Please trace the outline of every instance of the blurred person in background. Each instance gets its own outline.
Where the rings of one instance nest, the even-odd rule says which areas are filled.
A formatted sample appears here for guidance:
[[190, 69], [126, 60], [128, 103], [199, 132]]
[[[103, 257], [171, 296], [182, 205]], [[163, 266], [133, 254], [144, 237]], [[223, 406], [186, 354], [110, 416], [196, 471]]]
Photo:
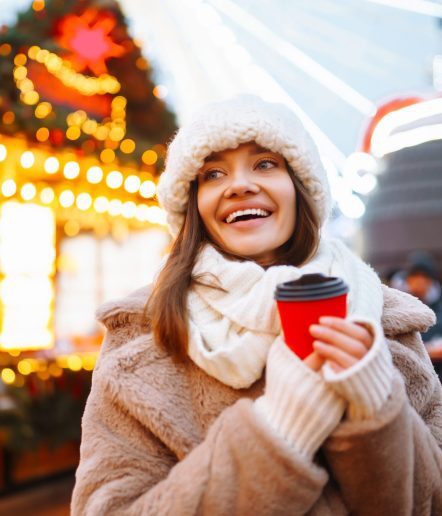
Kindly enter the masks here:
[[407, 261], [408, 263], [406, 269], [395, 274], [392, 280], [393, 285], [411, 294], [419, 299], [433, 310], [436, 316], [436, 323], [425, 332], [422, 333], [422, 338], [426, 346], [440, 379], [442, 380], [442, 291], [438, 269], [432, 257], [427, 253], [420, 251], [411, 254]]
[[[332, 205], [327, 175], [312, 139], [298, 118], [285, 106], [266, 102], [252, 95], [208, 105], [180, 129], [170, 145], [158, 192], [175, 241], [153, 287], [145, 287], [127, 298], [105, 304], [97, 314], [107, 330], [84, 415], [81, 455], [72, 502], [72, 516], [151, 515], [292, 515], [342, 516], [353, 514], [429, 516], [442, 513], [442, 389], [419, 335], [434, 322], [434, 314], [419, 299], [382, 285], [376, 273], [340, 241], [326, 238], [321, 231]], [[349, 287], [347, 318], [323, 317], [309, 329], [314, 339], [313, 351], [302, 361], [285, 343], [274, 299], [276, 285], [310, 272], [341, 277]]]

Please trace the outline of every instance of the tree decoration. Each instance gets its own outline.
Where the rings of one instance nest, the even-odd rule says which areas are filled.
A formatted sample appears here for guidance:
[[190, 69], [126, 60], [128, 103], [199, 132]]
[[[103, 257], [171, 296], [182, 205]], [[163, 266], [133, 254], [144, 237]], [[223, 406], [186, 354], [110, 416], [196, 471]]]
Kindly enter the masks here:
[[101, 74], [107, 73], [106, 60], [113, 57], [121, 57], [126, 51], [125, 47], [113, 41], [111, 34], [117, 23], [114, 15], [110, 12], [101, 12], [96, 9], [88, 8], [80, 15], [68, 15], [60, 20], [59, 25], [60, 36], [57, 39], [59, 44], [63, 47], [73, 51], [65, 57], [70, 62], [71, 62], [76, 70], [82, 71], [88, 68], [97, 76]]

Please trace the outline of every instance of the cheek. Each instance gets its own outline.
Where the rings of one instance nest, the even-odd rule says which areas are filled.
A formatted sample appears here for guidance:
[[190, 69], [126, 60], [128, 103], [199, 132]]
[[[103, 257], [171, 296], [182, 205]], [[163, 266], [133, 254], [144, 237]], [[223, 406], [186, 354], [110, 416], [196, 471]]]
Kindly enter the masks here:
[[209, 224], [213, 221], [215, 216], [214, 201], [212, 197], [208, 191], [204, 188], [198, 190], [197, 199], [197, 203], [198, 211], [203, 222], [206, 227], [211, 225]]
[[280, 191], [280, 204], [282, 208], [281, 212], [283, 216], [283, 222], [286, 229], [290, 234], [294, 230], [296, 215], [296, 194], [294, 186], [290, 180]]

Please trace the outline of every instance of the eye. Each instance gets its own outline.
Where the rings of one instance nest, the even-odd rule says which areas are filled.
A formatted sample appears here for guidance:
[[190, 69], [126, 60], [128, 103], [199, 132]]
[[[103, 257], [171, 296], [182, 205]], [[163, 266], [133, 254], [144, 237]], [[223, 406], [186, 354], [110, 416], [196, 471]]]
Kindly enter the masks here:
[[203, 181], [209, 181], [217, 179], [222, 176], [223, 173], [219, 170], [215, 169], [211, 169], [206, 171], [202, 174], [203, 178], [202, 176]]
[[270, 158], [266, 158], [261, 160], [257, 163], [256, 168], [262, 170], [267, 170], [272, 168], [278, 165], [278, 163], [274, 160], [268, 159]]

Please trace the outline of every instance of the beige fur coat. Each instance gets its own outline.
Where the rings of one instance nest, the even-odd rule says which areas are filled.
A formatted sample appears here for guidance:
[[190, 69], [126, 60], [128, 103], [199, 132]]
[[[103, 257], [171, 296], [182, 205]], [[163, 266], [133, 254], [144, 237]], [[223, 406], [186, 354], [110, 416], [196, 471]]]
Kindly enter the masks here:
[[149, 515], [326, 515], [421, 516], [442, 514], [442, 399], [441, 388], [418, 333], [434, 323], [433, 313], [416, 299], [385, 287], [383, 325], [396, 368], [400, 371], [390, 399], [375, 419], [358, 422], [343, 421], [324, 444], [313, 463], [299, 455], [256, 414], [250, 400], [263, 393], [263, 379], [247, 390], [235, 390], [208, 376], [194, 364], [178, 365], [154, 343], [148, 328], [143, 323], [142, 312], [149, 292], [146, 287], [121, 301], [108, 303], [99, 310], [98, 318], [108, 329], [99, 362], [94, 372], [92, 389], [84, 415], [80, 462], [72, 502], [72, 516]]

